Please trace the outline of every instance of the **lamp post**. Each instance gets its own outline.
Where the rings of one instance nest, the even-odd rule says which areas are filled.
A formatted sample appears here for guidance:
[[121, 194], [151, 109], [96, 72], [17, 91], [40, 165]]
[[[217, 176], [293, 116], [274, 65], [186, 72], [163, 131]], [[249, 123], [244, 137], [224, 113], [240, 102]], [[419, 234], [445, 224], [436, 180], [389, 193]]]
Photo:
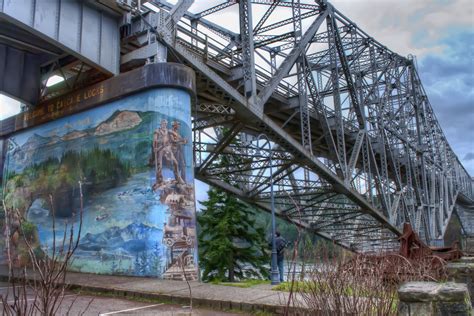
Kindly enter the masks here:
[[268, 147], [270, 171], [270, 187], [271, 209], [271, 236], [272, 234], [271, 241], [272, 245], [271, 260], [271, 285], [278, 285], [280, 282], [279, 276], [279, 272], [277, 266], [277, 256], [275, 236], [276, 236], [275, 210], [274, 205], [273, 179], [272, 166], [272, 150], [269, 138], [264, 134], [259, 134], [257, 138], [257, 147], [259, 151], [260, 149], [259, 142], [261, 138], [264, 138]]

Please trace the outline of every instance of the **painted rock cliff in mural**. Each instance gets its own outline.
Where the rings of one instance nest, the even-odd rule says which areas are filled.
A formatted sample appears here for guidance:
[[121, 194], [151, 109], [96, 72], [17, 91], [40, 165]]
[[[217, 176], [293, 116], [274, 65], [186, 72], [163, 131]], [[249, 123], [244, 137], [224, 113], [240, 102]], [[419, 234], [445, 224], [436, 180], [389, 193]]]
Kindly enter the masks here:
[[[80, 217], [79, 180], [84, 194], [83, 223], [80, 241], [71, 269], [76, 271], [96, 273], [149, 276], [171, 279], [197, 279], [195, 215], [190, 117], [190, 96], [184, 91], [166, 88], [148, 91], [18, 133], [9, 138], [4, 178], [4, 198], [7, 208], [17, 209], [31, 229], [31, 240], [35, 247], [47, 254], [53, 242], [53, 215], [57, 232], [63, 232], [66, 225], [79, 225]], [[12, 260], [20, 260], [23, 249], [19, 245]]]

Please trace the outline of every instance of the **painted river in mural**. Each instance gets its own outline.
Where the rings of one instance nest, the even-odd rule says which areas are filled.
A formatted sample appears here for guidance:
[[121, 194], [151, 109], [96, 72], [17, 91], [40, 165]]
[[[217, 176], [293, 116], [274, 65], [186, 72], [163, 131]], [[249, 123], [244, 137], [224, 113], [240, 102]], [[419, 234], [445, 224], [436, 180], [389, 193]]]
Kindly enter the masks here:
[[[56, 239], [61, 238], [66, 224], [78, 227], [80, 215], [79, 180], [82, 184], [84, 207], [80, 243], [72, 265], [73, 270], [96, 273], [154, 276], [171, 279], [183, 279], [183, 272], [191, 279], [196, 279], [196, 245], [194, 197], [190, 118], [190, 98], [186, 92], [173, 89], [159, 89], [128, 97], [101, 107], [58, 120], [10, 137], [4, 178], [5, 188], [4, 197], [7, 207], [18, 209], [28, 225], [33, 228], [34, 244], [45, 253], [49, 252], [54, 238], [52, 225], [53, 211], [56, 225]], [[21, 245], [19, 245], [17, 258], [21, 258]]]

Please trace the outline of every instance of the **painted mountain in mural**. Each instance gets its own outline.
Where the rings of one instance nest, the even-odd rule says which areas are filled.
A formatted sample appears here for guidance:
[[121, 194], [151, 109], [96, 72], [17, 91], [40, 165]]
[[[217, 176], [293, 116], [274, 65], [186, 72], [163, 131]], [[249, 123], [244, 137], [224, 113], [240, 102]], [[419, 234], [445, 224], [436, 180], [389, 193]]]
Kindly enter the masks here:
[[87, 233], [82, 237], [79, 249], [88, 251], [111, 250], [121, 249], [124, 251], [131, 253], [138, 253], [151, 249], [154, 245], [152, 236], [161, 232], [161, 229], [149, 226], [142, 223], [134, 223], [122, 228], [115, 226], [111, 227], [100, 233], [95, 234]]
[[[159, 114], [161, 113], [150, 111], [122, 111], [118, 110], [105, 120], [100, 122], [94, 127], [81, 130], [71, 130], [61, 136], [55, 135], [49, 136], [34, 134], [21, 146], [15, 150], [12, 156], [16, 164], [12, 166], [15, 172], [20, 172], [25, 168], [29, 166], [33, 161], [38, 164], [48, 159], [60, 159], [67, 151], [85, 151], [92, 150], [97, 147], [104, 150], [109, 149], [113, 150], [119, 154], [122, 160], [126, 160], [138, 163], [147, 160], [150, 154], [151, 140], [143, 144], [143, 139], [145, 135], [150, 135], [152, 127], [157, 125], [158, 117], [166, 119], [170, 122], [175, 119]], [[40, 148], [47, 148], [47, 150], [37, 150]], [[141, 153], [141, 157], [137, 157], [137, 153]], [[138, 143], [141, 137], [142, 143]], [[181, 125], [185, 124], [180, 120]]]
[[46, 146], [50, 143], [51, 143], [52, 139], [51, 137], [44, 137], [37, 134], [33, 134], [21, 147], [21, 152], [26, 154], [27, 153], [32, 152], [38, 148], [40, 148]]
[[106, 121], [98, 125], [95, 130], [94, 134], [99, 136], [113, 133], [118, 132], [124, 130], [132, 129], [140, 124], [143, 120], [137, 112], [127, 111], [117, 111], [113, 116]]
[[58, 141], [51, 142], [50, 144], [53, 144], [59, 141], [59, 140], [66, 141], [72, 140], [77, 138], [81, 138], [89, 135], [87, 134], [89, 133], [82, 131], [76, 131], [76, 130], [66, 134], [62, 137], [61, 138], [57, 137], [55, 138], [58, 138]]

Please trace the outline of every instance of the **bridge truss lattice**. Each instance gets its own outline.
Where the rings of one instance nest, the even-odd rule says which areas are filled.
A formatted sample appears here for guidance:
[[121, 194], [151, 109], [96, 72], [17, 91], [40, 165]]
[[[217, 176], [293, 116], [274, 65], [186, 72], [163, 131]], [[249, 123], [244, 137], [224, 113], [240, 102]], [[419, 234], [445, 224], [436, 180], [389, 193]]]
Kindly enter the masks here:
[[[410, 222], [428, 243], [442, 238], [458, 198], [470, 199], [473, 193], [470, 177], [449, 145], [437, 120], [417, 72], [413, 58], [405, 58], [393, 52], [368, 35], [329, 3], [323, 1], [229, 0], [195, 13], [188, 12], [194, 1], [179, 1], [174, 5], [158, 0], [153, 0], [160, 13], [139, 13], [141, 20], [153, 28], [152, 34], [172, 52], [176, 60], [189, 65], [196, 71], [198, 91], [193, 123], [196, 175], [198, 179], [236, 194], [243, 199], [268, 210], [270, 204], [269, 153], [258, 149], [256, 136], [263, 132], [272, 139], [275, 201], [280, 216], [349, 248], [361, 251], [393, 246], [404, 222]], [[238, 30], [233, 32], [212, 20], [219, 14], [238, 18]]]
[[[413, 58], [398, 55], [371, 37], [325, 0], [250, 0], [204, 1], [180, 0], [173, 4], [160, 0], [90, 0], [70, 8], [77, 10], [77, 43], [69, 48], [78, 50], [74, 56], [84, 55], [98, 65], [110, 61], [101, 52], [115, 42], [112, 18], [105, 18], [109, 13], [120, 18], [120, 71], [125, 71], [150, 62], [172, 61], [187, 64], [196, 71], [197, 97], [193, 110], [195, 176], [208, 184], [222, 188], [265, 210], [270, 210], [270, 166], [273, 170], [275, 202], [279, 216], [355, 251], [365, 251], [395, 247], [403, 222], [410, 222], [416, 231], [429, 243], [442, 239], [456, 202], [472, 203], [473, 191], [471, 179], [449, 145], [437, 120], [417, 72]], [[59, 52], [44, 77], [59, 69], [70, 86], [91, 84], [119, 71], [108, 64], [101, 73]], [[57, 40], [69, 45], [70, 37], [61, 37], [61, 25], [71, 13], [53, 5], [42, 13], [56, 12]], [[82, 33], [94, 17], [98, 21], [98, 45], [82, 44], [95, 38]], [[256, 138], [263, 132], [271, 139], [271, 167], [269, 153], [258, 148]], [[62, 92], [41, 85], [41, 96], [45, 100]], [[88, 4], [108, 7], [96, 15]], [[23, 17], [22, 11], [11, 9], [14, 14]], [[97, 55], [86, 54], [97, 47]]]

